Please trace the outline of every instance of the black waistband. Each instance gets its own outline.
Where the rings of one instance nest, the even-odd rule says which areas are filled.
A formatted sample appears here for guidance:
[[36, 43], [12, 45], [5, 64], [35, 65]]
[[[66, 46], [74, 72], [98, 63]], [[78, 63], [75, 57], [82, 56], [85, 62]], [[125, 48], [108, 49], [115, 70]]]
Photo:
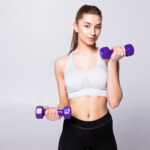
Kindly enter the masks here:
[[81, 120], [77, 118], [76, 118], [73, 116], [72, 115], [70, 119], [65, 119], [65, 121], [70, 123], [75, 126], [77, 126], [83, 128], [93, 128], [102, 126], [106, 124], [112, 120], [111, 113], [110, 115], [109, 109], [108, 111], [105, 115], [98, 119], [91, 121], [87, 121]]

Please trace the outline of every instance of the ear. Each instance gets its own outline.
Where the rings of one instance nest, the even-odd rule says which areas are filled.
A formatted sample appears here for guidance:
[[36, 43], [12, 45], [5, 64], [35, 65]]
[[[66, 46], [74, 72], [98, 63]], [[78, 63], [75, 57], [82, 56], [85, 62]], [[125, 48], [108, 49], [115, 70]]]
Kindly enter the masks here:
[[79, 33], [78, 32], [78, 25], [74, 22], [73, 24], [75, 32]]

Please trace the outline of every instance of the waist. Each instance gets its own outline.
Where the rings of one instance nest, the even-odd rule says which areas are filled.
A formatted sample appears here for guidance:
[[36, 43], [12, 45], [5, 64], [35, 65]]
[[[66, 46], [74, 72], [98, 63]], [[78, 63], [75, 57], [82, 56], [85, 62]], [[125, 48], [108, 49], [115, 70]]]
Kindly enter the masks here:
[[81, 128], [95, 128], [106, 125], [108, 123], [112, 121], [112, 117], [109, 111], [109, 109], [106, 114], [99, 118], [95, 120], [89, 121], [81, 120], [73, 116], [72, 115], [70, 119], [65, 119], [65, 122], [67, 122], [73, 125], [74, 126]]
[[72, 115], [73, 116], [82, 120], [94, 120], [104, 115], [108, 111], [107, 106], [107, 101], [106, 97], [92, 96], [86, 97], [88, 96], [83, 96], [85, 97], [81, 97], [70, 99], [69, 103], [71, 107]]

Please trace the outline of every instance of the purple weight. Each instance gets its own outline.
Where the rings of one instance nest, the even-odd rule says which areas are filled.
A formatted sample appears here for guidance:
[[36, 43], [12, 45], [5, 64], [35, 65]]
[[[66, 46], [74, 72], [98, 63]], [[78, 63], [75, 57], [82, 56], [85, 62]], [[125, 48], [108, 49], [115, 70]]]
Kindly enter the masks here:
[[[100, 56], [104, 59], [109, 59], [110, 58], [112, 53], [113, 53], [114, 50], [110, 50], [108, 47], [104, 47], [100, 49]], [[134, 54], [134, 48], [132, 44], [127, 44], [126, 46], [125, 44], [126, 56], [130, 56]]]
[[35, 110], [36, 118], [38, 119], [42, 119], [44, 117], [45, 113], [45, 108], [44, 110], [43, 106], [37, 106]]
[[[65, 119], [70, 119], [71, 117], [71, 107], [69, 106], [65, 106], [64, 109], [59, 109], [58, 112], [59, 115], [64, 116]], [[45, 113], [46, 110], [42, 107], [44, 106], [37, 106], [35, 110], [36, 118], [38, 119], [42, 119], [44, 117]]]

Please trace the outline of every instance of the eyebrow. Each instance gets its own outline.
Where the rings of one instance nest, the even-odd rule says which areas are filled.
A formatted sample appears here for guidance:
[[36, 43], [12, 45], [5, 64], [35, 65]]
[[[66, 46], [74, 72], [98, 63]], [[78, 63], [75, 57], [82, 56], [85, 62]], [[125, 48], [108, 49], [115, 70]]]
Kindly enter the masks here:
[[[92, 23], [86, 22], [83, 23], [91, 24]], [[100, 23], [96, 25], [101, 25], [101, 23]]]

